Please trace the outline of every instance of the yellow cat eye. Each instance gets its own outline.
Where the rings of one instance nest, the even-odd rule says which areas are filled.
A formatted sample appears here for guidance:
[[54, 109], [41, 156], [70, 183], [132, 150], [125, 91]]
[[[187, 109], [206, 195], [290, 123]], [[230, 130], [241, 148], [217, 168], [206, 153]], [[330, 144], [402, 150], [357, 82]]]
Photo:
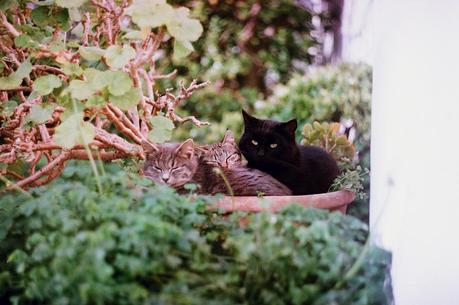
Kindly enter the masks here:
[[271, 144], [270, 145], [271, 148], [275, 148], [279, 145], [275, 143]]
[[256, 146], [257, 144], [258, 146], [258, 142], [254, 140], [251, 140], [251, 143]]

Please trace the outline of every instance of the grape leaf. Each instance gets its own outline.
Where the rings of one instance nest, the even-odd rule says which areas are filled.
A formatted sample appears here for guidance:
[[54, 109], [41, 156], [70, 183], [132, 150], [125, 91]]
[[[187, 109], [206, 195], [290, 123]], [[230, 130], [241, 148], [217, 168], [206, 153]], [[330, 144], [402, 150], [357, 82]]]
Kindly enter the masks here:
[[43, 107], [40, 105], [32, 105], [29, 113], [27, 117], [27, 122], [32, 122], [37, 124], [41, 124], [47, 122], [51, 117], [53, 113], [54, 109], [53, 107]]
[[72, 80], [68, 88], [72, 97], [73, 98], [79, 100], [83, 100], [87, 99], [95, 93], [94, 89], [92, 88], [88, 82], [80, 80]]
[[104, 57], [106, 61], [109, 66], [115, 69], [119, 69], [126, 65], [128, 62], [136, 56], [136, 53], [134, 49], [128, 45], [123, 45], [122, 47], [117, 45], [113, 45], [109, 47], [108, 47], [105, 53]]
[[83, 70], [78, 64], [66, 62], [63, 64], [63, 70], [65, 74], [69, 76], [73, 75], [80, 76], [83, 74]]
[[106, 103], [105, 99], [102, 97], [98, 95], [92, 95], [87, 101], [86, 106], [89, 107], [103, 107]]
[[51, 93], [55, 88], [59, 88], [62, 84], [62, 82], [60, 78], [54, 75], [50, 74], [49, 75], [43, 76], [36, 79], [33, 84], [33, 90], [37, 92], [38, 94], [43, 95], [47, 95]]
[[22, 62], [15, 73], [15, 76], [18, 78], [22, 79], [29, 76], [29, 75], [32, 70], [32, 65], [30, 61], [30, 59], [28, 59], [23, 62]]
[[118, 96], [110, 95], [110, 101], [116, 106], [123, 110], [128, 110], [137, 105], [140, 101], [142, 94], [140, 88], [132, 88], [122, 95]]
[[140, 28], [151, 27], [156, 27], [164, 25], [171, 21], [172, 17], [173, 19], [174, 12], [173, 8], [163, 0], [135, 0], [129, 8], [125, 12], [132, 17], [133, 22], [137, 24]]
[[148, 139], [154, 142], [159, 143], [163, 143], [171, 139], [172, 133], [172, 131], [175, 127], [173, 123], [170, 119], [163, 116], [155, 116], [150, 119], [150, 123], [152, 124], [153, 128], [149, 133], [148, 135]]
[[68, 8], [77, 8], [83, 5], [87, 0], [55, 0], [56, 5], [61, 7]]
[[8, 76], [4, 77], [0, 77], [0, 90], [7, 90], [14, 89], [20, 86], [22, 82], [23, 78], [28, 77], [30, 73], [32, 70], [32, 66], [30, 62], [30, 58], [21, 63], [17, 70]]
[[14, 72], [12, 75], [5, 77], [0, 77], [0, 90], [7, 90], [14, 89], [20, 86], [22, 82], [22, 79], [15, 77]]
[[84, 74], [89, 84], [95, 91], [99, 91], [108, 86], [110, 82], [110, 78], [105, 74], [108, 72], [112, 72], [110, 71], [101, 71], [93, 68], [89, 68], [84, 71]]
[[59, 145], [65, 148], [69, 149], [78, 144], [89, 144], [93, 140], [95, 136], [95, 132], [94, 127], [92, 124], [83, 121], [83, 113], [76, 113], [69, 116], [55, 129], [55, 133], [53, 137], [55, 142]]
[[133, 84], [132, 80], [127, 73], [120, 71], [106, 71], [105, 74], [106, 74], [106, 78], [109, 80], [108, 89], [111, 95], [118, 96], [125, 94], [126, 92], [132, 88]]
[[80, 47], [79, 50], [81, 57], [89, 61], [96, 61], [100, 59], [105, 53], [106, 52], [102, 49], [98, 47]]
[[180, 41], [176, 39], [175, 38], [174, 47], [174, 51], [173, 58], [174, 60], [178, 60], [185, 57], [191, 53], [194, 49], [193, 46], [190, 41]]
[[174, 10], [174, 15], [172, 19], [166, 24], [168, 32], [175, 38], [180, 41], [196, 41], [201, 35], [203, 31], [203, 27], [198, 20], [189, 18], [189, 9], [184, 7], [180, 7]]

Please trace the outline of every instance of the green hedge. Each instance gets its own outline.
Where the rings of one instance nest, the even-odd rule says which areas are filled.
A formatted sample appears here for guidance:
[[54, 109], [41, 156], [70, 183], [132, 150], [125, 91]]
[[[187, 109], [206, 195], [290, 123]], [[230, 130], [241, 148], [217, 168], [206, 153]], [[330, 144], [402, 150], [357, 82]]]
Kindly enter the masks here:
[[177, 195], [172, 189], [154, 186], [147, 181], [130, 176], [113, 166], [106, 167], [107, 173], [102, 177], [103, 192], [99, 194], [89, 168], [81, 163], [74, 163], [65, 170], [64, 176], [50, 185], [32, 190], [30, 196], [23, 194], [2, 194], [0, 201], [0, 303], [31, 304], [291, 304], [389, 304], [390, 294], [385, 294], [390, 258], [389, 254], [366, 244], [367, 226], [354, 218], [324, 211], [293, 206], [277, 214], [261, 213], [248, 216], [249, 225], [240, 226], [237, 213], [226, 219], [221, 214], [207, 210], [209, 199], [197, 197], [190, 201], [190, 197]]

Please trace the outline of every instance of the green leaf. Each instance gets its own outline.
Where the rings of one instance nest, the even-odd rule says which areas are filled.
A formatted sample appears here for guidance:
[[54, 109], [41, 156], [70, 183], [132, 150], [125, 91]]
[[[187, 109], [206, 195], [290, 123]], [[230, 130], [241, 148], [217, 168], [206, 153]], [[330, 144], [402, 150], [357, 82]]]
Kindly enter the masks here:
[[59, 145], [65, 148], [69, 149], [73, 147], [78, 144], [89, 144], [93, 140], [95, 136], [95, 132], [94, 127], [92, 124], [83, 121], [83, 113], [75, 113], [66, 118], [60, 125], [56, 128], [54, 136], [54, 141]]
[[108, 89], [110, 93], [111, 94], [115, 96], [119, 96], [124, 94], [129, 90], [132, 88], [133, 84], [132, 80], [127, 73], [120, 71], [108, 71], [104, 74], [106, 74], [109, 81]]
[[55, 88], [59, 88], [62, 84], [62, 82], [60, 78], [54, 75], [50, 74], [49, 75], [43, 76], [36, 79], [33, 84], [33, 90], [37, 92], [38, 94], [43, 95], [47, 95], [51, 93]]
[[63, 64], [63, 70], [66, 75], [71, 76], [73, 75], [80, 76], [83, 74], [83, 70], [78, 64], [66, 62]]
[[49, 25], [54, 26], [58, 25], [62, 30], [67, 31], [70, 26], [70, 22], [69, 11], [65, 8], [59, 8], [47, 6], [40, 6], [32, 10], [31, 15], [32, 21], [39, 27], [43, 28]]
[[89, 107], [101, 107], [105, 106], [106, 102], [106, 100], [102, 97], [98, 95], [92, 95], [87, 101], [86, 106]]
[[30, 112], [27, 117], [27, 122], [32, 122], [37, 124], [41, 124], [47, 122], [51, 117], [53, 113], [54, 109], [54, 107], [43, 107], [40, 105], [32, 105]]
[[0, 3], [0, 11], [5, 11], [7, 10], [18, 6], [18, 4], [17, 0], [2, 0]]
[[87, 0], [55, 0], [56, 5], [61, 7], [68, 8], [77, 8], [82, 6]]
[[190, 54], [194, 49], [190, 41], [179, 41], [176, 39], [175, 38], [174, 47], [174, 51], [173, 58], [174, 60], [178, 60], [183, 58]]
[[175, 127], [173, 123], [170, 119], [163, 116], [155, 116], [150, 119], [150, 123], [152, 124], [153, 128], [149, 133], [148, 135], [148, 139], [154, 142], [159, 143], [163, 143], [171, 139], [172, 133], [172, 131]]
[[22, 62], [15, 73], [15, 76], [18, 78], [22, 79], [29, 76], [29, 75], [32, 70], [32, 65], [30, 61], [30, 59], [28, 59], [23, 62]]
[[14, 40], [14, 41], [16, 47], [25, 48], [38, 48], [39, 44], [35, 41], [28, 35], [24, 34], [17, 36]]
[[123, 67], [132, 59], [136, 56], [136, 53], [134, 49], [128, 45], [124, 45], [123, 47], [117, 45], [113, 45], [109, 47], [108, 47], [105, 53], [104, 57], [106, 61], [109, 66], [115, 69], [119, 69]]
[[96, 61], [100, 59], [105, 53], [106, 52], [102, 49], [98, 47], [80, 47], [79, 50], [81, 57], [89, 61]]
[[140, 88], [132, 88], [122, 95], [118, 96], [110, 95], [110, 101], [116, 106], [123, 110], [128, 110], [132, 108], [138, 104], [139, 103], [142, 96], [142, 92], [141, 92]]
[[23, 78], [28, 77], [30, 73], [32, 70], [32, 66], [29, 58], [22, 63], [20, 65], [16, 71], [10, 75], [5, 77], [0, 77], [0, 90], [7, 90], [14, 89], [20, 86], [22, 82]]
[[137, 24], [140, 28], [151, 27], [158, 27], [166, 24], [172, 20], [174, 13], [173, 7], [167, 4], [165, 0], [135, 0], [132, 5], [127, 8], [126, 13], [132, 17], [133, 22]]
[[22, 79], [15, 77], [14, 72], [12, 75], [5, 77], [0, 77], [0, 90], [7, 90], [14, 89], [20, 86], [22, 82]]
[[105, 74], [109, 71], [101, 71], [93, 68], [89, 68], [85, 70], [84, 71], [84, 76], [86, 77], [87, 81], [91, 87], [92, 88], [96, 91], [99, 91], [108, 86], [110, 82], [110, 78]]
[[88, 82], [80, 80], [72, 80], [68, 88], [72, 97], [73, 98], [79, 100], [83, 100], [87, 99], [95, 93], [95, 91]]
[[167, 23], [167, 29], [170, 34], [175, 38], [180, 41], [196, 41], [201, 35], [203, 31], [203, 27], [198, 20], [189, 18], [189, 9], [184, 7], [180, 7], [174, 10], [174, 15], [170, 22]]
[[155, 116], [150, 119], [150, 122], [154, 128], [164, 129], [168, 130], [172, 130], [176, 127], [175, 126], [171, 119], [168, 118], [164, 116]]

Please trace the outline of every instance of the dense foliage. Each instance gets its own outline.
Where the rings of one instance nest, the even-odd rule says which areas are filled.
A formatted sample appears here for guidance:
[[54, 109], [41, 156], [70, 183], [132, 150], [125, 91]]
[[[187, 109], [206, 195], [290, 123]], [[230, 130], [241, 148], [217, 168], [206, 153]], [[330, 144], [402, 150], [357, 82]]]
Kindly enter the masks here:
[[26, 194], [5, 194], [0, 200], [0, 299], [3, 305], [9, 299], [18, 304], [283, 304], [387, 304], [391, 296], [385, 294], [390, 259], [386, 253], [365, 243], [367, 236], [367, 226], [356, 219], [341, 214], [293, 206], [277, 214], [263, 213], [248, 216], [248, 224], [240, 225], [238, 214], [225, 218], [217, 212], [208, 210], [210, 201], [198, 197], [191, 201], [170, 189], [151, 186], [148, 181], [132, 178], [114, 166], [107, 167], [102, 180], [105, 192], [99, 194], [89, 167], [76, 163], [66, 168], [62, 177], [45, 187], [37, 188]]

